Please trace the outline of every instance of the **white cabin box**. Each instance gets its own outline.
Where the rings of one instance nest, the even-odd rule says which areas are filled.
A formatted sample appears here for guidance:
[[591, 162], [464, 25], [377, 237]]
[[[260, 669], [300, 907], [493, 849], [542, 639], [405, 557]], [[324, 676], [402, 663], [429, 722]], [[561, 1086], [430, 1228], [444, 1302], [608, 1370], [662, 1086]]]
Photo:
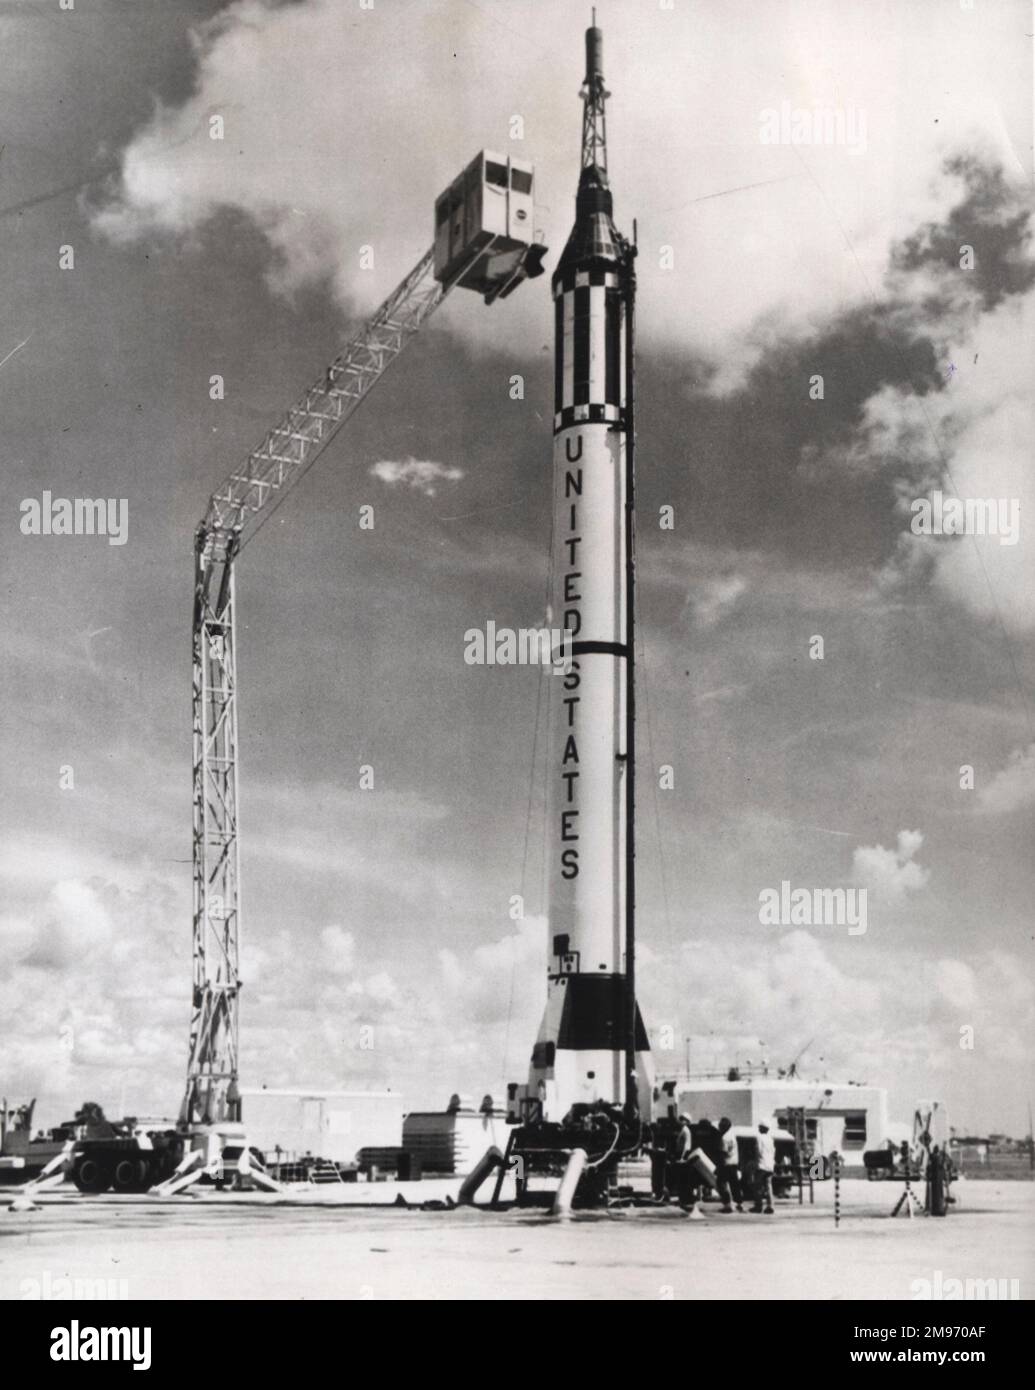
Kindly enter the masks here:
[[533, 166], [525, 161], [506, 158], [483, 149], [435, 202], [434, 275], [441, 282], [448, 282], [467, 264], [457, 284], [491, 296], [507, 284], [521, 265], [534, 238]]

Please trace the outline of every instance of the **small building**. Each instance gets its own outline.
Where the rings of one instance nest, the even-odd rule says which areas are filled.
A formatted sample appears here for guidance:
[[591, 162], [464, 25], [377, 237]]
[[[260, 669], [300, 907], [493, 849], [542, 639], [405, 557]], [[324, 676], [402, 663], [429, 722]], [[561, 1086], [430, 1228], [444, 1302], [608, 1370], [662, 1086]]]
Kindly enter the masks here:
[[260, 1089], [242, 1089], [242, 1113], [249, 1141], [272, 1160], [292, 1161], [306, 1154], [345, 1163], [353, 1161], [359, 1149], [366, 1147], [398, 1147], [401, 1140], [403, 1117], [403, 1097], [391, 1091], [336, 1091], [313, 1089]]
[[735, 1070], [725, 1077], [679, 1077], [656, 1086], [655, 1114], [661, 1113], [673, 1103], [677, 1113], [689, 1113], [695, 1122], [705, 1117], [715, 1122], [726, 1115], [734, 1125], [756, 1128], [759, 1122], [776, 1122], [780, 1128], [795, 1132], [793, 1111], [803, 1111], [806, 1141], [819, 1153], [841, 1152], [848, 1164], [861, 1166], [863, 1151], [879, 1148], [888, 1140], [906, 1136], [897, 1132], [905, 1127], [888, 1125], [887, 1090], [874, 1086], [806, 1080], [794, 1077], [753, 1073], [741, 1077]]
[[424, 1173], [468, 1175], [491, 1146], [506, 1150], [510, 1131], [504, 1111], [494, 1105], [487, 1095], [479, 1108], [475, 1108], [470, 1098], [454, 1095], [444, 1112], [412, 1112], [406, 1116], [403, 1127], [403, 1148], [417, 1156]]

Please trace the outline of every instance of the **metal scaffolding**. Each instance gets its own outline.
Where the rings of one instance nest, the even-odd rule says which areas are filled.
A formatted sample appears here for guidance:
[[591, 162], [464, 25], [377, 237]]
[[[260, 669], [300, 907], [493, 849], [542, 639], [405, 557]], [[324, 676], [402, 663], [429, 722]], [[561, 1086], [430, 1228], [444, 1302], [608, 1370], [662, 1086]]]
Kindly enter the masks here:
[[442, 284], [433, 277], [433, 252], [429, 250], [327, 369], [212, 496], [196, 535], [193, 631], [193, 986], [187, 1083], [180, 1114], [180, 1124], [210, 1124], [241, 1119], [238, 1083], [239, 1037], [239, 933], [241, 908], [238, 799], [238, 752], [234, 564], [241, 547], [255, 534], [288, 490], [298, 482], [456, 282]]

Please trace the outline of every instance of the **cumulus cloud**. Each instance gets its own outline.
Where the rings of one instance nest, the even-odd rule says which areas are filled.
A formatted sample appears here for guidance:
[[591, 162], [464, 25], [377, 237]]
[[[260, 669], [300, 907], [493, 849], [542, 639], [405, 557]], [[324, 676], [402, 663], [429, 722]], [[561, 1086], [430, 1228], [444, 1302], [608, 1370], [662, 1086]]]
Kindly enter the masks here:
[[[1025, 293], [1035, 281], [1035, 269], [1026, 253], [1030, 240], [1030, 207], [1016, 184], [1009, 181], [1002, 166], [988, 160], [988, 151], [956, 154], [945, 162], [945, 173], [962, 181], [965, 196], [955, 204], [947, 218], [928, 222], [896, 246], [893, 258], [894, 269], [907, 272], [933, 268], [936, 279], [923, 291], [927, 309], [935, 318], [944, 318], [947, 313], [969, 313], [972, 302], [991, 310], [1011, 296]], [[958, 272], [971, 260], [962, 277]]]
[[[755, 329], [759, 351], [736, 382], [714, 375], [710, 357], [654, 360], [642, 378], [643, 412], [665, 436], [694, 439], [683, 469], [673, 469], [664, 493], [679, 515], [692, 515], [716, 552], [733, 554], [716, 582], [714, 568], [701, 591], [701, 627], [738, 599], [726, 588], [732, 575], [747, 576], [751, 592], [771, 596], [771, 575], [786, 566], [823, 575], [813, 594], [833, 595], [836, 604], [858, 603], [860, 587], [876, 603], [912, 602], [930, 594], [953, 617], [953, 606], [1019, 631], [1035, 625], [1035, 547], [1026, 543], [1026, 515], [1035, 508], [1028, 444], [1032, 431], [1028, 364], [1035, 335], [1035, 264], [1031, 256], [1031, 194], [982, 155], [948, 160], [936, 181], [938, 214], [892, 244], [865, 300], [813, 312], [808, 323], [761, 305]], [[1001, 545], [998, 537], [913, 536], [911, 503], [936, 489], [948, 494], [1019, 500], [1021, 544]], [[969, 222], [982, 259], [980, 270], [964, 270], [947, 248]], [[822, 377], [823, 398], [809, 400], [810, 381]]]
[[696, 622], [703, 628], [710, 628], [716, 625], [734, 606], [747, 587], [747, 580], [737, 573], [706, 580], [700, 590], [692, 594], [691, 601]]
[[333, 974], [347, 975], [353, 970], [355, 961], [355, 939], [352, 933], [337, 925], [332, 925], [323, 929], [321, 936], [325, 969]]
[[[838, 9], [838, 23], [803, 32], [781, 5], [762, 1], [738, 61], [697, 112], [685, 82], [687, 54], [705, 70], [727, 40], [721, 17], [674, 12], [646, 29], [617, 14], [607, 21], [611, 52], [634, 36], [643, 61], [624, 75], [612, 112], [612, 158], [619, 204], [645, 209], [639, 270], [642, 330], [682, 354], [675, 381], [644, 382], [645, 408], [663, 429], [708, 440], [687, 474], [695, 515], [709, 518], [713, 537], [824, 562], [866, 560], [883, 594], [927, 584], [976, 615], [1025, 631], [1035, 625], [1035, 548], [977, 541], [933, 545], [909, 534], [908, 500], [932, 488], [1021, 499], [1022, 520], [1035, 506], [1025, 448], [1032, 424], [1021, 380], [1032, 340], [1030, 316], [1010, 330], [1006, 321], [1031, 294], [1030, 193], [1022, 183], [1000, 109], [909, 84], [890, 89], [883, 54], [865, 31], [864, 6]], [[570, 218], [578, 111], [563, 84], [542, 80], [542, 1], [498, 12], [450, 5], [379, 7], [361, 17], [330, 0], [283, 5], [240, 0], [195, 29], [195, 92], [179, 107], [160, 106], [122, 152], [119, 172], [93, 219], [115, 241], [168, 235], [188, 242], [224, 208], [244, 214], [263, 230], [272, 250], [271, 281], [281, 291], [328, 279], [348, 312], [378, 300], [427, 244], [430, 202], [479, 144], [508, 138], [517, 93], [538, 180], [538, 219], [550, 244], [562, 245]], [[845, 104], [845, 94], [820, 90], [840, 57], [856, 84], [850, 105], [870, 111], [866, 152], [762, 145], [759, 138], [760, 106]], [[992, 20], [964, 42], [947, 16], [934, 26], [920, 12], [896, 14], [897, 44], [921, 48], [944, 74], [960, 71], [959, 91], [998, 90], [1004, 30]], [[658, 114], [668, 103], [706, 132], [687, 171], [687, 197], [673, 200], [673, 152], [655, 139]], [[504, 305], [510, 347], [538, 353], [548, 329], [541, 299], [529, 291]], [[377, 464], [379, 478], [426, 493], [459, 475], [413, 460]], [[499, 319], [458, 294], [448, 312], [455, 328], [499, 342]], [[551, 30], [578, 55], [583, 18], [556, 4]], [[718, 592], [699, 601], [698, 622], [706, 627], [737, 601]], [[825, 401], [802, 405], [805, 384], [816, 371], [826, 378]], [[442, 93], [431, 124], [414, 105], [414, 92]], [[759, 505], [731, 506], [729, 476], [735, 464], [740, 491]], [[361, 269], [360, 247], [374, 248], [375, 274]], [[659, 270], [659, 246], [673, 248], [673, 269]], [[224, 118], [225, 140], [210, 139], [210, 118]], [[951, 128], [961, 147], [949, 154], [939, 132]], [[687, 411], [687, 353], [697, 396]], [[408, 161], [400, 168], [398, 136], [408, 133]], [[974, 269], [960, 268], [963, 246], [974, 249]], [[369, 113], [357, 149], [356, 109]], [[482, 75], [479, 84], [455, 81], [467, 68]]]
[[961, 1059], [959, 1043], [961, 1025], [973, 1027], [976, 1053], [990, 1060], [984, 1084], [990, 1092], [1016, 1093], [1010, 1071], [1003, 1063], [1030, 1066], [1030, 1038], [1035, 1027], [1035, 986], [1027, 963], [1008, 951], [994, 950], [976, 952], [965, 961], [955, 958], [944, 958], [925, 964], [918, 978], [929, 996], [918, 1012], [926, 1027], [932, 1061], [947, 1075], [959, 1067]]
[[[604, 23], [609, 54], [636, 53], [636, 63], [617, 63], [609, 126], [610, 158], [621, 225], [640, 211], [642, 332], [670, 343], [706, 347], [716, 362], [758, 355], [752, 325], [767, 308], [805, 323], [814, 311], [868, 299], [867, 279], [894, 239], [921, 225], [909, 266], [921, 267], [942, 248], [937, 233], [925, 231], [932, 195], [915, 173], [936, 164], [942, 131], [981, 128], [997, 153], [1011, 150], [998, 105], [983, 111], [973, 93], [997, 88], [1010, 17], [991, 15], [962, 42], [950, 15], [934, 23], [924, 6], [897, 10], [888, 39], [899, 52], [921, 51], [945, 82], [889, 84], [884, 45], [873, 42], [866, 4], [826, 6], [830, 21], [801, 25], [779, 0], [759, 0], [729, 62], [727, 18], [721, 8], [676, 7], [645, 24], [633, 8], [615, 7]], [[521, 114], [526, 136], [518, 151], [537, 162], [537, 224], [552, 248], [562, 245], [570, 224], [578, 150], [578, 88], [585, 14], [559, 0], [508, 0], [506, 8], [413, 1], [363, 10], [331, 0], [287, 4], [239, 0], [194, 29], [197, 72], [191, 95], [177, 108], [161, 104], [123, 152], [117, 178], [95, 220], [102, 233], [122, 241], [160, 234], [189, 239], [222, 208], [244, 213], [265, 233], [272, 251], [271, 280], [279, 290], [328, 279], [346, 307], [376, 302], [431, 242], [431, 202], [482, 145], [510, 148], [511, 117]], [[865, 150], [763, 145], [759, 111], [787, 99], [795, 105], [850, 106], [871, 112]], [[526, 343], [542, 342], [543, 303], [524, 291], [487, 315], [472, 296], [455, 295], [449, 314], [465, 313], [464, 330], [498, 337], [501, 313]], [[699, 133], [691, 154], [658, 137], [658, 120], [671, 124], [678, 123]], [[360, 247], [376, 251], [376, 274], [361, 270]], [[659, 269], [662, 245], [676, 252], [671, 269]], [[214, 116], [224, 119], [224, 139], [209, 138]], [[851, 73], [848, 92], [837, 73]]]
[[937, 962], [935, 968], [935, 982], [940, 995], [952, 1008], [969, 1009], [974, 1005], [976, 997], [976, 979], [973, 969], [965, 963], [958, 960], [944, 959]]
[[1003, 544], [997, 535], [966, 535], [937, 547], [936, 583], [943, 592], [991, 626], [1001, 621], [1014, 633], [1035, 630], [1035, 544], [1026, 531], [1035, 516], [1035, 474], [1031, 466], [1030, 448], [1035, 426], [1031, 403], [1005, 399], [997, 408], [973, 420], [960, 435], [951, 473], [956, 494], [961, 498], [1001, 500], [1019, 520], [1020, 543]]
[[695, 1001], [695, 1010], [702, 1016], [707, 1015], [719, 1032], [747, 1033], [753, 1026], [768, 1043], [774, 1041], [773, 1028], [778, 1026], [781, 1034], [791, 1035], [808, 1020], [815, 1028], [834, 1027], [834, 1020], [853, 1010], [873, 1010], [879, 1001], [879, 987], [869, 983], [863, 984], [836, 964], [824, 943], [806, 930], [796, 930], [781, 936], [775, 947], [753, 959], [745, 958], [742, 945], [730, 949], [729, 961], [710, 944], [703, 950], [701, 943], [686, 943], [683, 956], [701, 972], [701, 990], [709, 1005], [704, 1009], [701, 995]]
[[451, 948], [416, 950], [411, 946], [387, 956], [382, 943], [368, 942], [333, 924], [318, 931], [310, 951], [297, 933], [280, 932], [264, 944], [260, 992], [251, 1002], [243, 1043], [247, 1076], [266, 1085], [383, 1084], [402, 1091], [417, 1104], [425, 1104], [439, 1092], [443, 1103], [454, 1090], [498, 1090], [504, 1081], [524, 1075], [530, 1043], [538, 1027], [545, 999], [546, 923], [543, 917], [527, 917], [509, 934], [495, 935], [462, 954]]
[[[929, 581], [940, 595], [993, 627], [1002, 622], [1011, 633], [1027, 634], [1035, 627], [1035, 549], [1027, 530], [1035, 510], [1035, 475], [1030, 465], [1030, 442], [1035, 426], [1030, 391], [1030, 348], [1035, 339], [1035, 293], [1001, 304], [945, 348], [944, 388], [921, 399], [897, 389], [884, 390], [868, 402], [857, 442], [857, 454], [894, 478], [895, 508], [900, 534], [883, 580], [890, 591], [913, 589], [919, 580]], [[910, 529], [912, 503], [938, 489], [947, 497], [1002, 500], [1019, 520], [1019, 543], [1004, 545], [998, 535], [915, 536]]]
[[418, 460], [411, 457], [404, 461], [381, 460], [370, 467], [370, 473], [391, 487], [401, 483], [430, 497], [435, 495], [438, 482], [456, 482], [464, 478], [464, 471], [458, 467], [445, 465], [429, 460]]
[[42, 969], [58, 971], [73, 966], [84, 954], [101, 951], [111, 942], [113, 933], [111, 918], [95, 886], [77, 879], [58, 881], [50, 891], [44, 904], [31, 950], [24, 958], [26, 964]]
[[349, 986], [349, 994], [380, 1007], [400, 1004], [402, 996], [399, 985], [393, 976], [386, 970], [376, 971], [365, 978], [354, 980]]
[[68, 1116], [87, 1097], [117, 1108], [124, 1088], [128, 1108], [151, 1109], [163, 1095], [167, 1114], [175, 1110], [183, 1079], [190, 958], [188, 932], [169, 933], [169, 920], [189, 923], [189, 900], [179, 898], [166, 879], [139, 862], [122, 877], [116, 872], [53, 880], [7, 878], [4, 891], [19, 909], [0, 921], [0, 1016], [5, 1019], [4, 1069], [7, 1092], [41, 1097], [40, 1123], [50, 1124]]
[[459, 1017], [472, 1022], [500, 1024], [509, 1014], [522, 1033], [522, 1047], [529, 1043], [540, 1021], [538, 1015], [545, 1002], [545, 971], [547, 959], [547, 920], [542, 916], [529, 916], [520, 922], [517, 931], [505, 937], [479, 945], [461, 959], [452, 950], [440, 949], [439, 962], [442, 985]]
[[1004, 814], [1035, 803], [1035, 741], [1024, 748], [1015, 749], [1005, 767], [996, 772], [990, 782], [979, 788], [977, 800], [980, 811], [992, 814]]
[[[1005, 950], [976, 950], [965, 959], [899, 956], [894, 972], [881, 968], [887, 955], [867, 950], [868, 937], [849, 944], [798, 929], [755, 950], [745, 950], [744, 942], [725, 938], [689, 941], [643, 965], [640, 988], [648, 1025], [655, 1033], [667, 1025], [673, 1049], [656, 1048], [654, 1059], [659, 1075], [673, 1075], [685, 1067], [684, 1039], [689, 1038], [693, 1068], [720, 1070], [738, 1061], [768, 1059], [771, 1068], [786, 1064], [809, 1043], [801, 1064], [803, 1077], [863, 1080], [890, 1087], [889, 1112], [892, 1119], [907, 1119], [918, 1098], [928, 1090], [948, 1102], [954, 1123], [969, 1124], [983, 1111], [976, 1098], [1020, 1124], [1025, 1120], [1013, 1078], [1001, 1063], [1028, 1064], [1035, 1019], [1035, 987], [1028, 962]], [[975, 1028], [976, 1050], [960, 1053], [960, 1026]]]
[[[729, 937], [686, 940], [678, 949], [643, 963], [639, 988], [646, 1023], [656, 1039], [655, 1064], [659, 1076], [671, 1075], [685, 1068], [684, 1038], [689, 1037], [693, 1069], [722, 1070], [738, 1061], [768, 1059], [773, 1068], [789, 1063], [810, 1039], [814, 1041], [805, 1058], [805, 1075], [823, 1074], [828, 1065], [858, 1079], [875, 1066], [881, 1019], [893, 1010], [893, 993], [869, 971], [854, 945], [841, 959], [828, 941], [802, 928], [745, 950], [745, 941]], [[672, 1051], [660, 1044], [661, 1030], [667, 1027]]]
[[853, 855], [853, 880], [888, 901], [899, 901], [911, 892], [925, 888], [931, 872], [917, 863], [914, 857], [923, 843], [923, 835], [918, 831], [903, 830], [898, 833], [897, 848], [887, 849], [881, 845], [857, 847]]

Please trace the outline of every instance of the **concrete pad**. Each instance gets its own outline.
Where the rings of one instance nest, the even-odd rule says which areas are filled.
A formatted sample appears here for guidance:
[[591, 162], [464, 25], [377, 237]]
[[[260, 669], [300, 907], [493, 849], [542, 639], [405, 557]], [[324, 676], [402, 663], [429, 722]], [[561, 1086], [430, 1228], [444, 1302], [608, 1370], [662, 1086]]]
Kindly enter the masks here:
[[[538, 1212], [492, 1212], [482, 1208], [424, 1212], [399, 1208], [341, 1208], [328, 1199], [301, 1204], [270, 1197], [159, 1203], [144, 1199], [49, 1201], [34, 1213], [0, 1212], [0, 1298], [16, 1299], [40, 1286], [44, 1276], [94, 1281], [118, 1278], [128, 1298], [485, 1299], [691, 1299], [734, 1298], [911, 1300], [939, 1270], [943, 1279], [1019, 1279], [1022, 1300], [1035, 1288], [1035, 1258], [1030, 1239], [1035, 1207], [1035, 1185], [1017, 1182], [957, 1184], [958, 1205], [946, 1219], [889, 1217], [902, 1186], [847, 1180], [842, 1186], [842, 1222], [834, 1228], [832, 1184], [818, 1185], [816, 1206], [780, 1201], [775, 1215], [723, 1214], [709, 1203], [704, 1222], [691, 1222], [676, 1208], [625, 1208], [615, 1212], [581, 1213], [561, 1224]], [[432, 1183], [382, 1185], [432, 1195]]]

